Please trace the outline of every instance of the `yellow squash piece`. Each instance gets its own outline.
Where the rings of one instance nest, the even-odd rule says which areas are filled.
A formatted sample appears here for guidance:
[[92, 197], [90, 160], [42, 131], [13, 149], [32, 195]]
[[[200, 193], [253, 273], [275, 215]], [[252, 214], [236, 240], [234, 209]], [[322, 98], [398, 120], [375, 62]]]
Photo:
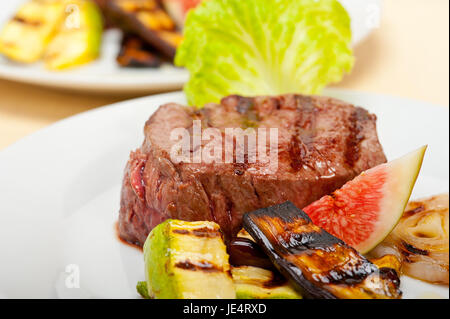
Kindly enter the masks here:
[[277, 276], [273, 271], [251, 266], [240, 266], [238, 267], [232, 267], [232, 273], [235, 286], [237, 299], [302, 299], [302, 296], [280, 275]]
[[49, 45], [45, 54], [44, 60], [46, 68], [53, 70], [61, 70], [82, 65], [92, 61], [98, 57], [100, 50], [103, 27], [103, 23], [101, 13], [96, 4], [88, 0], [65, 0], [65, 8], [66, 15], [59, 31]]
[[234, 299], [236, 295], [225, 245], [218, 225], [212, 222], [190, 222], [175, 220], [168, 220], [153, 229], [144, 245], [144, 255], [148, 293], [149, 297], [159, 299]]
[[57, 0], [32, 0], [22, 5], [19, 9], [16, 14], [4, 27], [0, 33], [0, 53], [14, 61], [25, 63], [32, 63], [42, 58], [45, 50], [64, 18], [64, 5], [63, 1]]

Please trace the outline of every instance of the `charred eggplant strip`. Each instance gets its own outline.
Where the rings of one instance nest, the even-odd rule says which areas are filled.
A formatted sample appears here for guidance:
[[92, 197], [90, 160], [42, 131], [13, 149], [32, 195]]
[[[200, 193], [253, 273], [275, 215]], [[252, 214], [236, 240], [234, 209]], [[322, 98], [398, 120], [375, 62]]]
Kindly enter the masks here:
[[126, 31], [137, 35], [150, 45], [157, 49], [168, 58], [173, 59], [175, 55], [176, 49], [183, 39], [182, 34], [176, 29], [176, 25], [166, 12], [163, 10], [158, 1], [154, 0], [143, 1], [141, 0], [111, 0], [107, 2], [107, 14], [119, 27]]
[[121, 67], [132, 67], [136, 68], [145, 67], [154, 68], [159, 67], [162, 63], [162, 61], [153, 48], [152, 48], [138, 37], [131, 35], [125, 35], [122, 41], [121, 49], [117, 57], [117, 61]]
[[259, 246], [253, 241], [249, 239], [245, 238], [241, 238], [237, 237], [228, 243], [227, 247], [228, 253], [230, 257], [230, 263], [235, 266], [251, 266], [271, 270], [275, 269], [272, 263]]
[[244, 216], [244, 227], [248, 232], [263, 249], [277, 268], [286, 278], [290, 279], [305, 298], [348, 299], [392, 299], [401, 297], [398, 278], [395, 274], [383, 272], [375, 265], [342, 241], [312, 223], [311, 219], [305, 213], [290, 202], [249, 213]]

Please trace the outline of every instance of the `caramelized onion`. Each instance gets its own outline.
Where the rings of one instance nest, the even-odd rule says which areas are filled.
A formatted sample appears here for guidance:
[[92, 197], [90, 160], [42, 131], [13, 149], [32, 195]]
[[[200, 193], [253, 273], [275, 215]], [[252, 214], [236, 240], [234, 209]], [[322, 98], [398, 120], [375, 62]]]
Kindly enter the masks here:
[[378, 257], [388, 254], [394, 254], [402, 260], [402, 272], [412, 277], [433, 283], [445, 284], [449, 285], [449, 194], [443, 194], [426, 199], [409, 203], [406, 211], [397, 226], [384, 242], [377, 247], [372, 253], [373, 256]]

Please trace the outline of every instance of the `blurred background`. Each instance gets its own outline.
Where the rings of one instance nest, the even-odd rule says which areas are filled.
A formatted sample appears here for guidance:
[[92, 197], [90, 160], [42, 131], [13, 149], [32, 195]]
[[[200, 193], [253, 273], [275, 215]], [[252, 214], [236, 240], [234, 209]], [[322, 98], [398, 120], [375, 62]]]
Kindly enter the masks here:
[[[369, 4], [382, 2], [380, 12], [368, 5], [365, 11], [358, 11], [353, 14], [366, 15], [362, 21], [370, 24], [371, 34], [357, 34], [361, 39], [355, 46], [356, 64], [351, 74], [347, 75], [342, 82], [334, 86], [339, 88], [393, 95], [430, 102], [447, 108], [449, 104], [449, 0], [387, 0], [381, 1], [357, 0]], [[151, 78], [155, 81], [168, 78], [173, 80], [172, 85], [157, 85], [149, 89], [142, 88], [132, 91], [83, 89], [73, 90], [42, 86], [20, 82], [11, 67], [2, 73], [2, 65], [5, 61], [0, 59], [0, 150], [25, 136], [66, 117], [101, 106], [140, 96], [177, 89], [185, 76], [182, 70], [173, 71], [163, 68], [163, 76], [153, 70], [144, 69], [125, 71], [115, 69], [107, 71], [120, 78], [139, 77], [144, 79]], [[105, 71], [100, 62], [85, 70], [96, 73]], [[22, 0], [8, 0], [8, 7], [18, 7]], [[116, 52], [104, 58], [113, 61], [118, 57]], [[0, 28], [7, 20], [0, 14]], [[33, 69], [28, 72], [34, 72], [34, 78], [39, 77], [39, 71]], [[120, 37], [112, 32], [111, 37], [120, 42]], [[83, 76], [75, 72], [74, 77]], [[371, 19], [368, 23], [367, 14]]]

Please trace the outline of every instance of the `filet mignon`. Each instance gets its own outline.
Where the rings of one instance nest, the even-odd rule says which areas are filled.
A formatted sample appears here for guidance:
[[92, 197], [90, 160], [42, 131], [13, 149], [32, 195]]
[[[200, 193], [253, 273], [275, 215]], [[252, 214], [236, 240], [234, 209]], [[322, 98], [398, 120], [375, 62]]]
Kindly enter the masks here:
[[[163, 105], [151, 117], [145, 125], [145, 139], [141, 148], [131, 153], [125, 172], [122, 189], [119, 220], [119, 232], [122, 239], [142, 246], [152, 228], [164, 220], [170, 218], [190, 221], [207, 220], [218, 222], [228, 239], [240, 231], [243, 213], [289, 201], [301, 208], [337, 189], [363, 171], [386, 161], [376, 130], [376, 116], [369, 113], [364, 109], [332, 98], [300, 95], [285, 95], [276, 97], [264, 97], [246, 98], [233, 95], [223, 99], [220, 105], [214, 104], [206, 105], [202, 110], [174, 104]], [[185, 128], [192, 132], [194, 120], [201, 121], [202, 128], [219, 128], [223, 134], [226, 128], [278, 128], [278, 169], [269, 175], [259, 169], [266, 164], [256, 163], [237, 163], [235, 158], [233, 163], [191, 163], [172, 161], [170, 154], [176, 142], [169, 139], [174, 128]]]

